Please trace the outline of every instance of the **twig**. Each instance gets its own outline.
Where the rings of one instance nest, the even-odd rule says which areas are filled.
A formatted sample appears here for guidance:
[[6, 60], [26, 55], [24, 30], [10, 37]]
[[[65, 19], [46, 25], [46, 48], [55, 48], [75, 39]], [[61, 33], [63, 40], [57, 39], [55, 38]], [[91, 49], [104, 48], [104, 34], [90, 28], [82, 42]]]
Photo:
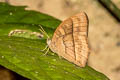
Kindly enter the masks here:
[[116, 17], [119, 22], [120, 20], [120, 9], [110, 0], [98, 0], [99, 2], [103, 4], [103, 6], [105, 6], [113, 15], [114, 16]]

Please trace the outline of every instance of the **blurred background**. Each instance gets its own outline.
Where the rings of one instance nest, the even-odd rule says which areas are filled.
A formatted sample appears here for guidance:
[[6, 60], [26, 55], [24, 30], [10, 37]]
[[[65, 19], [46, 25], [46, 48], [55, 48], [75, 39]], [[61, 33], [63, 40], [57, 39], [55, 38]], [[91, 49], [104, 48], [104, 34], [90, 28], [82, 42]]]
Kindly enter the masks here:
[[[0, 0], [0, 2], [6, 2], [12, 5], [17, 5], [21, 6], [24, 5], [29, 6], [25, 9], [30, 10], [34, 10], [50, 15], [55, 17], [61, 20], [63, 20], [73, 15], [82, 11], [86, 12], [89, 18], [89, 44], [91, 49], [91, 53], [89, 58], [88, 65], [95, 69], [96, 70], [103, 73], [107, 76], [112, 80], [120, 80], [120, 12], [120, 0]], [[106, 6], [109, 1], [113, 3], [112, 4], [107, 7]], [[109, 10], [109, 8], [112, 9], [115, 7], [117, 9], [113, 10]], [[115, 4], [116, 6], [113, 5]]]

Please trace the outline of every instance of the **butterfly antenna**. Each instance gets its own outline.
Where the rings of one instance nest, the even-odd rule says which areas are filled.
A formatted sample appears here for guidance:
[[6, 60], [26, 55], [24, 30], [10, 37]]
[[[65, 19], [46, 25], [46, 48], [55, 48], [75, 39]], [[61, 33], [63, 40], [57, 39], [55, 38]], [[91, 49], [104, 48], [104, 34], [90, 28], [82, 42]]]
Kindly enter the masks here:
[[49, 37], [49, 36], [40, 24], [40, 28], [42, 29], [39, 29], [43, 34], [47, 36], [48, 39]]

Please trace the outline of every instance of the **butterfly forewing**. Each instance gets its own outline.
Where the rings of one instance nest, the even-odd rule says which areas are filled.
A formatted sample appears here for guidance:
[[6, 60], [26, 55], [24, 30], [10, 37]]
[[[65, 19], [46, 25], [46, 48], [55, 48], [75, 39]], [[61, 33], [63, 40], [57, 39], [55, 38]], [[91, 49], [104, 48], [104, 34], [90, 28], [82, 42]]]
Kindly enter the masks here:
[[89, 52], [87, 37], [88, 35], [88, 20], [87, 15], [83, 12], [80, 13], [69, 18], [61, 23], [54, 33], [53, 37], [49, 46], [52, 51], [56, 53], [60, 56], [61, 56], [71, 62], [81, 67], [84, 67], [87, 61]]

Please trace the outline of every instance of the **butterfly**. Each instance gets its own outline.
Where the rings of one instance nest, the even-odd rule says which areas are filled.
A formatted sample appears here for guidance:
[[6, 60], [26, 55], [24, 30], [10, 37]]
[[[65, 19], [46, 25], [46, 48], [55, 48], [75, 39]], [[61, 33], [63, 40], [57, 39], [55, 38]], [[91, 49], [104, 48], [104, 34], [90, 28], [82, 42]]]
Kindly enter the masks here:
[[50, 49], [55, 53], [57, 53], [57, 54], [70, 62], [71, 62], [81, 67], [85, 67], [86, 64], [88, 59], [89, 53], [90, 49], [89, 51], [88, 40], [88, 27], [89, 23], [87, 15], [85, 12], [81, 12], [65, 20], [58, 26], [53, 35], [52, 39], [48, 38], [47, 41], [47, 43]]

